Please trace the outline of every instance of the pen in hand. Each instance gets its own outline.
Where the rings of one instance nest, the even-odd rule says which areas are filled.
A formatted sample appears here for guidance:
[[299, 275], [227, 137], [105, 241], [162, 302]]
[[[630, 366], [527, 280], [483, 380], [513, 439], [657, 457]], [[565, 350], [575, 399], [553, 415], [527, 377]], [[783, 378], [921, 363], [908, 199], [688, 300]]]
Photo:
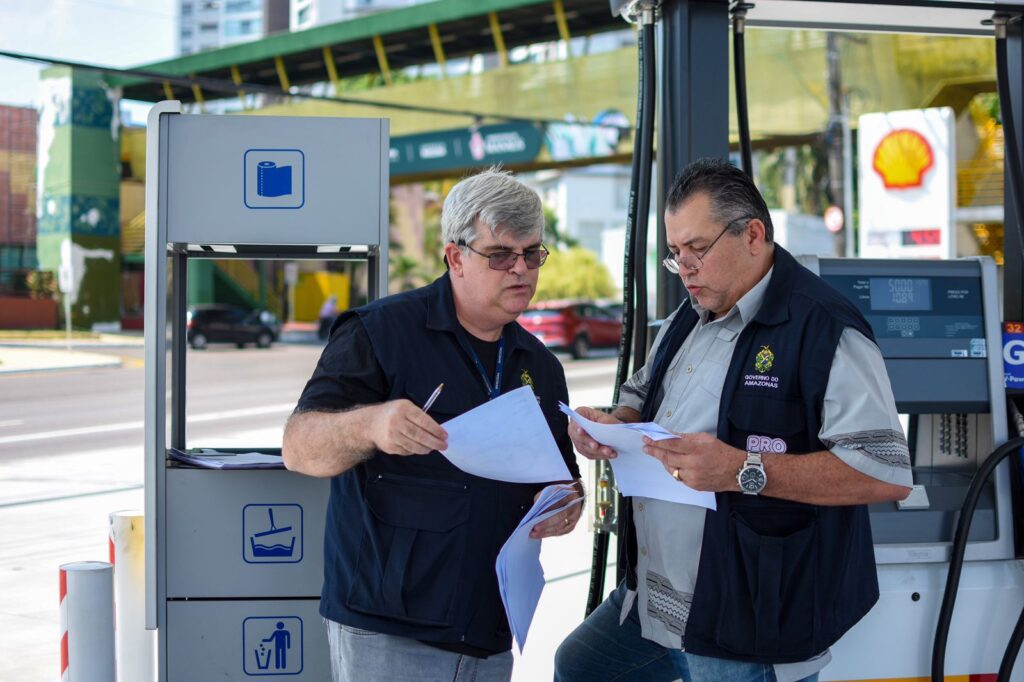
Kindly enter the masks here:
[[425, 412], [427, 412], [439, 396], [443, 388], [443, 381], [433, 392], [427, 400], [422, 409]]

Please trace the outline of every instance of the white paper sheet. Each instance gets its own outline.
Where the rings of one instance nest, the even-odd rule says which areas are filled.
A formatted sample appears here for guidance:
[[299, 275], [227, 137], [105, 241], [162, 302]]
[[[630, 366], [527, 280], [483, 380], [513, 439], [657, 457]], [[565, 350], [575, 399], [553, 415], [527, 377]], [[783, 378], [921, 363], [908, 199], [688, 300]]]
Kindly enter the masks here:
[[660, 460], [643, 452], [643, 437], [647, 436], [656, 441], [678, 437], [655, 423], [603, 424], [585, 418], [564, 404], [559, 407], [586, 432], [598, 442], [615, 450], [618, 456], [610, 461], [619, 492], [625, 496], [638, 496], [700, 506], [710, 509], [717, 509], [714, 493], [697, 491], [674, 479], [665, 469]]
[[448, 448], [441, 453], [458, 468], [475, 476], [516, 483], [534, 483], [571, 480], [571, 476], [533, 392], [531, 387], [524, 386], [485, 403], [442, 424], [448, 434]]
[[566, 485], [553, 485], [542, 490], [536, 501], [506, 542], [499, 553], [495, 566], [499, 586], [499, 590], [514, 639], [519, 644], [520, 654], [525, 645], [529, 629], [545, 584], [543, 570], [540, 560], [541, 539], [529, 538], [530, 530], [537, 524], [574, 505], [582, 502], [582, 498], [575, 498], [564, 506], [559, 506], [563, 499], [573, 491], [573, 487]]
[[183, 451], [172, 448], [168, 450], [168, 454], [172, 459], [198, 467], [213, 469], [254, 469], [273, 468], [284, 469], [284, 464], [281, 456], [255, 452], [243, 453], [222, 453], [215, 450], [205, 449], [194, 452]]

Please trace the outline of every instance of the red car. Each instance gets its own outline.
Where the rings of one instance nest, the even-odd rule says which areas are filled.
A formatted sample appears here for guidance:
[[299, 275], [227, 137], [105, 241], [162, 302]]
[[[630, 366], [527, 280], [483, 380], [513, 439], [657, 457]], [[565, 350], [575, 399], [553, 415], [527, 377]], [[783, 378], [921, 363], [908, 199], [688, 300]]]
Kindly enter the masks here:
[[522, 313], [518, 321], [526, 330], [532, 333], [550, 349], [569, 351], [575, 359], [587, 357], [591, 348], [618, 347], [622, 330], [622, 318], [605, 308], [592, 302], [567, 301], [546, 301], [535, 304]]

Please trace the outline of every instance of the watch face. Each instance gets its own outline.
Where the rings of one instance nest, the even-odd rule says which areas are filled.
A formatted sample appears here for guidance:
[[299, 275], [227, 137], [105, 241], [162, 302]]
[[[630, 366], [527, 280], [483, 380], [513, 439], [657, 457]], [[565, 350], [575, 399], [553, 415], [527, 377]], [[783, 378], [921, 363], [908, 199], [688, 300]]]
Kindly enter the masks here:
[[740, 487], [747, 492], [759, 492], [765, 487], [766, 483], [764, 472], [760, 469], [756, 467], [751, 466], [743, 469], [740, 474], [739, 479]]

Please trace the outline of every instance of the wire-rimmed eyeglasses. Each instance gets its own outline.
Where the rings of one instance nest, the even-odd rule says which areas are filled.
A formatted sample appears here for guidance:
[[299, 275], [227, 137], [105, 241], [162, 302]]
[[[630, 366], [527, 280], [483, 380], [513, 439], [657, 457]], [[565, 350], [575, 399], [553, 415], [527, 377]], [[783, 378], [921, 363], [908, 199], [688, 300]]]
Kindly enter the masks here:
[[668, 270], [674, 274], [679, 274], [683, 269], [693, 272], [700, 270], [704, 265], [703, 260], [711, 249], [732, 226], [739, 223], [751, 220], [752, 216], [748, 216], [731, 220], [701, 254], [674, 254], [670, 253], [661, 263]]
[[525, 250], [521, 253], [509, 250], [500, 250], [489, 253], [484, 253], [472, 248], [463, 240], [458, 240], [457, 246], [466, 248], [476, 254], [488, 259], [488, 265], [491, 270], [506, 271], [512, 269], [520, 257], [522, 257], [528, 269], [537, 269], [544, 264], [549, 252], [543, 245]]

